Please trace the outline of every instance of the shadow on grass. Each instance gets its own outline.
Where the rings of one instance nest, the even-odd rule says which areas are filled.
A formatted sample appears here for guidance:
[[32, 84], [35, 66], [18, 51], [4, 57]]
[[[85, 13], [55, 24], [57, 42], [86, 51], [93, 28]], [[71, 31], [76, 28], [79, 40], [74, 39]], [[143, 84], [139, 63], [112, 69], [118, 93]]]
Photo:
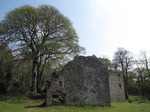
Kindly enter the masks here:
[[37, 105], [39, 106], [26, 106], [23, 108], [38, 108], [42, 106]]
[[45, 103], [45, 102], [40, 105], [30, 106], [26, 106], [23, 108], [41, 108], [46, 106]]

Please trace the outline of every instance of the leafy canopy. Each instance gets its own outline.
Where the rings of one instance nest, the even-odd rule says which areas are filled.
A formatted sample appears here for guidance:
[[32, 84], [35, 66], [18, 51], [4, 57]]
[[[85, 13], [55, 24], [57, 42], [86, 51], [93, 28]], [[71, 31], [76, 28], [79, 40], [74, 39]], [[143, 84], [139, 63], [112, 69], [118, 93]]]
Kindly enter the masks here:
[[4, 20], [0, 22], [0, 38], [11, 43], [10, 45], [13, 50], [18, 51], [21, 55], [25, 55], [29, 58], [32, 59], [40, 57], [46, 55], [55, 57], [55, 56], [67, 54], [76, 54], [80, 52], [82, 48], [78, 45], [78, 37], [69, 19], [67, 18], [62, 14], [55, 8], [51, 6], [47, 5], [41, 5], [40, 7], [36, 8], [33, 7], [28, 5], [26, 5], [19, 8], [17, 8], [11, 11], [6, 15]]

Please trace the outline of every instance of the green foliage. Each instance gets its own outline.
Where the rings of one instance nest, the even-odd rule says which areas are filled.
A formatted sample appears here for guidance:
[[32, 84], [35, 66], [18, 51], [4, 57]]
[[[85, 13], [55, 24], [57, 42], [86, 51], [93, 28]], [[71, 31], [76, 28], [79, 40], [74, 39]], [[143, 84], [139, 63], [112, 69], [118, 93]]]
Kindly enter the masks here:
[[128, 78], [128, 93], [131, 95], [139, 95], [139, 90], [138, 86], [136, 82], [137, 78], [136, 74], [132, 72], [130, 72]]
[[[48, 62], [52, 62], [52, 60], [61, 60], [65, 58], [63, 57], [70, 56], [74, 56], [79, 54], [84, 48], [80, 47], [78, 43], [78, 37], [69, 19], [62, 14], [55, 8], [51, 6], [47, 5], [42, 5], [37, 8], [27, 5], [23, 6], [15, 9], [7, 13], [4, 20], [0, 22], [0, 39], [9, 43], [9, 45], [15, 54], [15, 55], [19, 56], [18, 58], [22, 60], [28, 60], [30, 64], [31, 62], [32, 68], [31, 67], [32, 74], [32, 80], [30, 77], [30, 80], [29, 85], [31, 82], [31, 91], [41, 92], [43, 88], [43, 84], [45, 83], [43, 80], [45, 67]], [[23, 76], [22, 79], [25, 83], [25, 80]], [[23, 73], [27, 73], [22, 69]], [[26, 86], [27, 82], [25, 85], [21, 84], [22, 86]]]
[[109, 69], [111, 69], [112, 64], [110, 60], [106, 57], [102, 57], [102, 59], [100, 56], [99, 61], [101, 62]]
[[[24, 55], [31, 59], [37, 55], [42, 55], [49, 54], [55, 56], [57, 56], [54, 54], [63, 54], [78, 53], [79, 51], [80, 46], [78, 44], [78, 37], [74, 29], [73, 28], [71, 23], [69, 19], [64, 16], [55, 8], [51, 6], [47, 5], [41, 5], [40, 7], [36, 8], [33, 7], [28, 5], [26, 5], [19, 8], [17, 8], [11, 11], [5, 16], [5, 20], [1, 22], [1, 27], [0, 27], [3, 32], [1, 36], [2, 39], [7, 40], [12, 43], [12, 41], [14, 45], [10, 47], [13, 47], [21, 53], [22, 49], [24, 51]], [[39, 54], [36, 53], [41, 53]]]
[[38, 92], [29, 92], [28, 95], [29, 98], [32, 99], [45, 99], [45, 95], [37, 93]]
[[28, 97], [33, 99], [39, 96], [40, 96], [40, 94], [36, 92], [29, 92], [28, 95]]
[[141, 99], [140, 98], [139, 96], [129, 96], [129, 100], [133, 101], [137, 101]]
[[150, 103], [150, 101], [148, 101], [148, 99], [146, 97], [144, 98], [140, 96], [129, 96], [129, 97], [128, 101], [132, 101], [132, 103]]
[[0, 41], [0, 93], [1, 93], [5, 94], [8, 90], [8, 89], [11, 85], [12, 75], [12, 71], [14, 58], [11, 51], [8, 47], [7, 43], [3, 41]]
[[[128, 91], [130, 95], [139, 95], [144, 98], [144, 97], [148, 97], [146, 98], [150, 99], [150, 81], [149, 80], [145, 80], [145, 79], [146, 74], [145, 76], [143, 73], [143, 76], [144, 78], [141, 79], [144, 79], [143, 81], [141, 80], [139, 80], [139, 76], [136, 76], [138, 75], [132, 72], [129, 73], [128, 82]], [[149, 79], [148, 77], [147, 79]]]
[[15, 93], [7, 93], [9, 94], [5, 95], [0, 94], [0, 101], [4, 101], [11, 104], [16, 104], [14, 103], [18, 104], [16, 103], [20, 104], [18, 103], [23, 103], [25, 99], [26, 101], [27, 97], [25, 94]]

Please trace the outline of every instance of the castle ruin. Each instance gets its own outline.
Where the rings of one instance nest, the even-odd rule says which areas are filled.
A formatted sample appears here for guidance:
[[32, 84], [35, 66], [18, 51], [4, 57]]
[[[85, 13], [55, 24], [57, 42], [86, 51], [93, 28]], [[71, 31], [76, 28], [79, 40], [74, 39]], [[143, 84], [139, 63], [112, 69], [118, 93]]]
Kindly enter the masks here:
[[[115, 90], [113, 86], [118, 86], [116, 81], [115, 76], [114, 74], [111, 74], [109, 78], [109, 73], [108, 69], [104, 65], [104, 64], [99, 61], [95, 56], [83, 57], [85, 56], [77, 56], [64, 67], [63, 66], [62, 70], [57, 73], [53, 72], [51, 80], [47, 89], [46, 101], [46, 105], [64, 105], [62, 104], [69, 105], [90, 105], [109, 106], [110, 104], [110, 96], [112, 97], [111, 99], [123, 99], [123, 97], [120, 97], [122, 94], [120, 96], [116, 96], [121, 92], [115, 93], [115, 91], [120, 89]], [[123, 84], [121, 82], [121, 76], [119, 81], [119, 85], [121, 83], [121, 87], [119, 86], [119, 88], [123, 88]], [[112, 84], [114, 85], [110, 85], [111, 84]]]

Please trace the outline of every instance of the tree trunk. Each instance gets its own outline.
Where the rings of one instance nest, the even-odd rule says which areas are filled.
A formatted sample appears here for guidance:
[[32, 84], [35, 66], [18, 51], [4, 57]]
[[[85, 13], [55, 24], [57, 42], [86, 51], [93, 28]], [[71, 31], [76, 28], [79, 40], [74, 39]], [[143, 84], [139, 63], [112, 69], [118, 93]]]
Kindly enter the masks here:
[[[126, 84], [125, 89], [126, 89], [125, 92], [125, 98], [128, 99], [129, 98], [128, 95], [128, 68], [127, 70], [128, 66], [127, 64], [127, 67], [125, 69], [125, 86]], [[126, 61], [126, 63], [127, 63], [127, 62]]]
[[41, 58], [38, 58], [37, 71], [37, 83], [36, 81], [37, 85], [36, 83], [37, 88], [37, 92], [40, 93], [41, 93], [41, 85], [40, 78], [41, 80], [41, 75], [40, 70], [41, 72], [41, 66], [42, 62]]
[[37, 92], [37, 61], [35, 60], [33, 61], [32, 72], [32, 80], [31, 91], [33, 92]]
[[37, 68], [37, 80], [36, 84], [37, 88], [37, 92], [40, 93], [41, 91], [41, 87], [40, 84], [41, 86], [40, 81], [40, 76], [41, 78], [40, 73], [40, 65], [38, 65]]
[[40, 60], [37, 67], [37, 92], [41, 93], [43, 91], [42, 88], [43, 84], [43, 80], [44, 74], [43, 73], [45, 68], [46, 62], [48, 58], [45, 58], [44, 62], [41, 67], [42, 60], [41, 59], [43, 58], [38, 59]]
[[128, 95], [127, 86], [126, 80], [126, 76], [123, 74], [124, 87], [125, 95], [125, 99], [128, 99]]
[[124, 84], [125, 94], [125, 98], [128, 99], [129, 98], [128, 95], [128, 89], [127, 84]]

